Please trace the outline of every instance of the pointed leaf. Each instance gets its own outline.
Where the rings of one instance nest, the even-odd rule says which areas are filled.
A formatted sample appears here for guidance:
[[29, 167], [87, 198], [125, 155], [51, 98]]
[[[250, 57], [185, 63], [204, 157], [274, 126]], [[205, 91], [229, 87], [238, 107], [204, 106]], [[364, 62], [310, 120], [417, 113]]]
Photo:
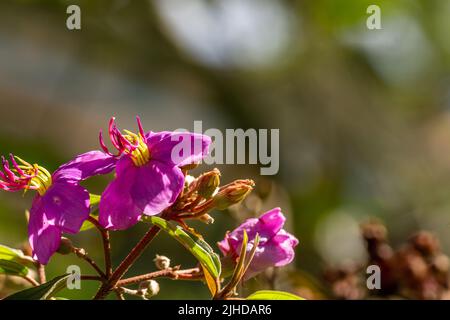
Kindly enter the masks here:
[[216, 258], [213, 258], [211, 254], [199, 244], [187, 233], [179, 226], [171, 222], [156, 216], [152, 216], [150, 217], [146, 217], [145, 221], [149, 221], [159, 227], [182, 244], [186, 249], [190, 251], [205, 268], [209, 271], [211, 275], [215, 278], [219, 277], [220, 272], [220, 268], [216, 267]]
[[203, 270], [204, 278], [205, 276], [205, 281], [213, 297], [215, 296], [218, 290], [217, 283], [213, 276], [210, 273], [203, 265], [202, 263], [201, 265]]
[[35, 264], [34, 260], [30, 257], [25, 255], [21, 250], [13, 249], [3, 245], [0, 245], [0, 260], [11, 261], [16, 262], [16, 263], [30, 267], [33, 267]]
[[[101, 197], [100, 195], [92, 194], [90, 194], [90, 216], [97, 219], [98, 217], [98, 205], [100, 201]], [[80, 227], [80, 231], [85, 231], [91, 229], [95, 227], [92, 223], [87, 220], [85, 221], [84, 221], [81, 228]]]
[[0, 259], [0, 274], [12, 275], [24, 277], [27, 276], [29, 271], [28, 268], [18, 263], [13, 261]]
[[94, 194], [90, 194], [90, 204], [91, 208], [99, 204], [100, 202], [101, 196], [99, 195]]
[[255, 292], [246, 298], [248, 300], [305, 300], [305, 299], [290, 293], [281, 291], [263, 290]]
[[50, 299], [52, 295], [56, 293], [66, 287], [66, 281], [70, 274], [59, 276], [41, 285], [20, 291], [13, 294], [5, 298], [4, 300], [45, 300]]

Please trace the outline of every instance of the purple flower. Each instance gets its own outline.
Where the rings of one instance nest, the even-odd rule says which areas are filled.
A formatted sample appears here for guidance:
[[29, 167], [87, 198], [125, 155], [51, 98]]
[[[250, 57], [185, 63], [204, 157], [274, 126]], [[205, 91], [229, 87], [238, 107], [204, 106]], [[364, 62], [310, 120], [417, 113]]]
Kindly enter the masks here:
[[124, 130], [126, 134], [122, 134], [115, 124], [113, 117], [109, 122], [109, 134], [112, 144], [119, 152], [114, 156], [105, 145], [100, 131], [100, 143], [104, 151], [111, 156], [119, 159], [116, 168], [116, 177], [107, 187], [102, 195], [99, 207], [99, 222], [103, 227], [115, 230], [122, 230], [133, 226], [140, 218], [142, 214], [155, 216], [174, 203], [184, 186], [184, 176], [180, 167], [201, 161], [207, 154], [211, 139], [205, 135], [182, 132], [152, 132], [144, 133], [141, 123], [137, 116], [139, 133], [137, 134]]
[[218, 245], [223, 254], [233, 259], [237, 259], [241, 248], [243, 237], [243, 231], [246, 230], [249, 240], [247, 250], [248, 253], [252, 248], [256, 234], [259, 234], [260, 240], [254, 257], [244, 277], [245, 281], [266, 269], [270, 267], [279, 267], [284, 266], [293, 261], [295, 255], [294, 248], [298, 243], [298, 239], [292, 235], [288, 233], [282, 228], [286, 220], [280, 208], [275, 208], [256, 218], [252, 218], [247, 220], [233, 231], [226, 234], [225, 239], [218, 243]]
[[[61, 166], [52, 175], [44, 168], [36, 164], [32, 165], [17, 157], [10, 155], [12, 168], [6, 159], [2, 157], [2, 171], [0, 171], [0, 188], [7, 191], [36, 190], [37, 192], [30, 210], [30, 216], [28, 228], [29, 240], [33, 253], [33, 258], [43, 264], [47, 264], [51, 256], [58, 250], [62, 232], [74, 234], [79, 231], [83, 222], [88, 218], [90, 210], [89, 192], [78, 184], [81, 181], [94, 175], [107, 173], [114, 169], [115, 160], [98, 151], [92, 151], [78, 156], [73, 160]], [[17, 158], [20, 164], [16, 163]]]

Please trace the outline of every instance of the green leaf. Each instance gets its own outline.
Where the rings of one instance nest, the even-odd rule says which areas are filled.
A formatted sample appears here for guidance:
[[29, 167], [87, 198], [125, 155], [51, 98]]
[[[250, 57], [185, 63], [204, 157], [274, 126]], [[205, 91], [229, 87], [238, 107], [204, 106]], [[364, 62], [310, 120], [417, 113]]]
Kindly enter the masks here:
[[217, 270], [218, 270], [218, 274], [221, 275], [221, 262], [220, 257], [213, 249], [208, 243], [201, 238], [193, 234], [191, 234], [197, 244], [201, 246], [204, 250], [206, 250], [211, 257]]
[[90, 204], [91, 208], [94, 206], [98, 205], [100, 201], [101, 197], [100, 195], [92, 194], [90, 194]]
[[215, 296], [219, 289], [217, 283], [217, 282], [207, 269], [201, 264], [205, 280], [206, 283], [209, 290], [213, 298]]
[[0, 260], [11, 261], [25, 266], [32, 267], [36, 264], [35, 263], [34, 261], [31, 257], [24, 255], [22, 251], [15, 249], [13, 249], [3, 245], [0, 245]]
[[248, 241], [248, 236], [246, 231], [244, 228], [243, 233], [243, 235], [241, 247], [239, 257], [235, 267], [231, 278], [229, 282], [224, 289], [225, 292], [232, 292], [238, 284], [242, 278], [244, 274], [245, 264], [244, 266], [245, 261]]
[[50, 299], [52, 295], [56, 293], [66, 287], [66, 281], [70, 274], [65, 274], [67, 275], [62, 275], [55, 278], [41, 285], [20, 291], [13, 294], [5, 298], [4, 300], [46, 300]]
[[[97, 219], [98, 215], [98, 205], [100, 201], [101, 197], [100, 195], [92, 194], [90, 194], [90, 214], [93, 218]], [[91, 229], [95, 227], [92, 223], [86, 220], [87, 221], [84, 221], [81, 228], [80, 227], [80, 231], [85, 231]]]
[[246, 298], [248, 300], [305, 300], [305, 299], [290, 293], [281, 291], [263, 290], [255, 292]]
[[[211, 254], [209, 249], [205, 249], [205, 243], [203, 240], [198, 242], [199, 237], [195, 240], [179, 226], [171, 222], [156, 216], [152, 216], [150, 217], [146, 217], [146, 220], [156, 225], [166, 232], [172, 237], [181, 243], [185, 248], [191, 252], [202, 265], [209, 271], [211, 275], [215, 278], [219, 277], [220, 273], [220, 260], [212, 254]], [[219, 267], [217, 264], [218, 261]]]
[[28, 272], [28, 268], [16, 262], [7, 260], [0, 259], [0, 274], [12, 275], [24, 277], [27, 276]]

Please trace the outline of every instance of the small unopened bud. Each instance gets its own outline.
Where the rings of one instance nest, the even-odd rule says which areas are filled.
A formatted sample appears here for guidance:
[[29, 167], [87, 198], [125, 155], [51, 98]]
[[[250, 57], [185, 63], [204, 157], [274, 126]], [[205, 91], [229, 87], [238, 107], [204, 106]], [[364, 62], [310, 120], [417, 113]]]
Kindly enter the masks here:
[[185, 180], [185, 185], [188, 186], [193, 182], [194, 182], [195, 179], [196, 178], [190, 175], [186, 175]]
[[138, 295], [142, 296], [142, 298], [147, 299], [149, 299], [154, 296], [158, 294], [160, 290], [159, 283], [154, 280], [147, 280], [140, 283], [137, 291]]
[[63, 237], [62, 236], [59, 247], [57, 251], [60, 254], [65, 255], [69, 254], [73, 252], [73, 247], [72, 242], [70, 239]]
[[213, 198], [213, 203], [216, 208], [220, 210], [224, 210], [230, 206], [236, 204], [240, 202], [253, 190], [254, 182], [251, 180], [236, 180], [228, 185], [221, 188], [217, 194]]
[[197, 179], [195, 183], [197, 185], [195, 186], [199, 195], [207, 199], [211, 198], [218, 187], [219, 187], [220, 183], [220, 175], [221, 175], [219, 170], [215, 168], [215, 169], [209, 172], [203, 174], [199, 177]]
[[199, 165], [199, 163], [192, 163], [194, 164], [189, 164], [181, 167], [182, 170], [185, 171], [192, 170], [198, 167]]
[[213, 224], [214, 222], [214, 218], [212, 217], [208, 214], [204, 214], [202, 215], [197, 219], [200, 220], [202, 222], [206, 224]]
[[158, 269], [163, 270], [168, 269], [170, 266], [170, 262], [171, 262], [169, 258], [165, 256], [157, 255], [156, 255], [155, 259], [152, 261], [154, 261], [156, 266]]
[[74, 248], [74, 251], [78, 257], [82, 257], [81, 258], [87, 255], [87, 253], [85, 249], [83, 248]]

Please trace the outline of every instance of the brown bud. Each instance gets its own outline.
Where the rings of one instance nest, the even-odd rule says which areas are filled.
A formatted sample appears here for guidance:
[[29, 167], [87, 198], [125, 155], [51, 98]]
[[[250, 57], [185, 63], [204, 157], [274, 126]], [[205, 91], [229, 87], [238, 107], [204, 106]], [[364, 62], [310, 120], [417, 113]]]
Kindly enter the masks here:
[[65, 255], [69, 254], [73, 252], [73, 247], [72, 242], [70, 239], [63, 237], [62, 236], [59, 247], [57, 251], [60, 254]]
[[181, 167], [181, 170], [185, 171], [192, 170], [198, 167], [199, 165], [199, 163], [192, 163], [194, 164], [189, 164]]
[[444, 254], [440, 254], [435, 257], [434, 258], [432, 262], [433, 263], [433, 267], [439, 272], [443, 273], [447, 273], [449, 271], [450, 265], [450, 261], [448, 257]]
[[204, 214], [202, 215], [197, 219], [200, 220], [202, 222], [206, 224], [210, 224], [214, 223], [214, 218], [212, 217], [208, 214]]
[[217, 194], [213, 198], [213, 206], [222, 211], [232, 205], [236, 204], [240, 202], [253, 190], [254, 182], [251, 180], [237, 180], [221, 188]]
[[159, 283], [154, 280], [147, 280], [140, 283], [137, 292], [138, 296], [139, 295], [143, 297], [141, 298], [148, 299], [158, 294], [160, 290]]
[[203, 174], [195, 180], [195, 188], [199, 195], [207, 199], [211, 198], [218, 187], [219, 187], [220, 183], [220, 175], [221, 175], [219, 170], [215, 168], [215, 169], [209, 172]]
[[171, 262], [169, 258], [165, 256], [157, 255], [156, 255], [155, 259], [152, 261], [154, 261], [156, 266], [158, 269], [163, 270], [168, 269], [170, 266], [170, 262]]
[[361, 229], [363, 237], [366, 241], [375, 241], [379, 242], [384, 241], [387, 239], [387, 230], [385, 226], [379, 222], [377, 221], [371, 221], [361, 225]]
[[415, 235], [410, 239], [410, 243], [414, 246], [414, 248], [426, 256], [433, 255], [439, 252], [440, 248], [439, 240], [436, 237], [436, 236], [429, 232], [425, 231], [421, 231]]

